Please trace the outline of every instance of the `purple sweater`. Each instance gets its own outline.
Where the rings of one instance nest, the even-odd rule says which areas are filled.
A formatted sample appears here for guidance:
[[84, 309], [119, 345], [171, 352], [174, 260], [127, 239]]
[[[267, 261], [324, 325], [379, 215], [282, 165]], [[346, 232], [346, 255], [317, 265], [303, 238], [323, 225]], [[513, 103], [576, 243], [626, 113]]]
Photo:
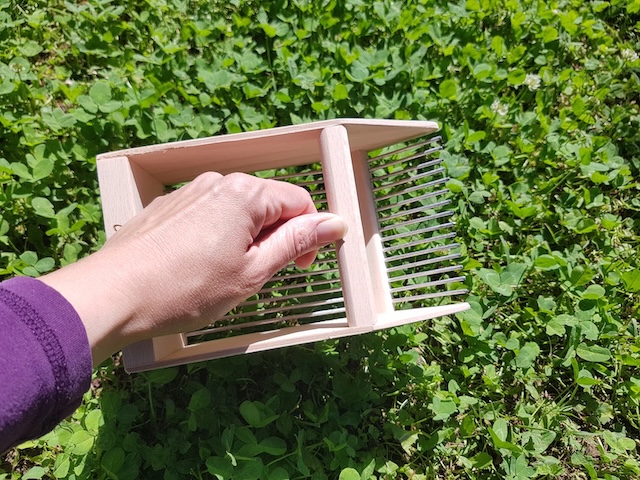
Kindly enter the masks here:
[[47, 432], [79, 406], [83, 395], [90, 386], [92, 367], [91, 351], [83, 324], [72, 306], [55, 290], [34, 278], [20, 277], [0, 283], [0, 453], [25, 440], [37, 437]]

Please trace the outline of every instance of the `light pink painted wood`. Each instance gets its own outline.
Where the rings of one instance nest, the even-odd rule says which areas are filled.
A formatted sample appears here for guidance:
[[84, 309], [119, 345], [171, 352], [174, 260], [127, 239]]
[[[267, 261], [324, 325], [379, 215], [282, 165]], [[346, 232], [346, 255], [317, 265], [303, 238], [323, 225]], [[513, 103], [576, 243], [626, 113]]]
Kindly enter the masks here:
[[373, 199], [370, 189], [366, 152], [438, 131], [435, 122], [341, 119], [239, 134], [220, 136], [108, 153], [98, 156], [98, 170], [107, 236], [114, 234], [116, 225], [123, 225], [156, 197], [163, 193], [164, 186], [193, 179], [200, 173], [213, 170], [224, 174], [236, 171], [248, 172], [322, 162], [330, 210], [344, 217], [349, 225], [349, 232], [338, 248], [338, 259], [348, 319], [321, 322], [260, 333], [255, 333], [189, 345], [182, 334], [160, 337], [125, 348], [125, 364], [128, 371], [139, 371], [243, 353], [247, 353], [358, 334], [456, 313], [470, 308], [466, 303], [398, 311], [393, 310]]
[[149, 173], [135, 162], [131, 162], [131, 168], [138, 190], [138, 194], [143, 207], [145, 207], [157, 197], [163, 195], [165, 192], [165, 185], [154, 176]]
[[379, 225], [374, 197], [371, 186], [371, 174], [369, 170], [368, 153], [364, 151], [352, 151], [352, 156], [355, 184], [358, 194], [358, 199], [365, 244], [367, 263], [370, 271], [373, 301], [375, 302], [375, 310], [377, 314], [390, 312], [394, 310], [384, 256], [381, 238], [379, 231]]
[[428, 307], [381, 314], [377, 319], [374, 325], [369, 325], [358, 327], [350, 327], [346, 320], [335, 320], [265, 332], [221, 339], [188, 346], [173, 351], [152, 362], [139, 364], [134, 368], [131, 364], [127, 364], [127, 370], [131, 372], [171, 366], [234, 355], [252, 353], [325, 340], [347, 337], [400, 326], [446, 315], [450, 315], [467, 310], [469, 305], [463, 302], [444, 306]]
[[110, 238], [117, 230], [121, 226], [142, 210], [147, 203], [162, 193], [164, 187], [161, 183], [138, 167], [132, 164], [126, 156], [114, 156], [101, 161], [98, 170], [99, 185], [102, 199], [103, 215], [106, 237]]
[[350, 228], [343, 239], [336, 244], [337, 255], [347, 319], [350, 327], [359, 327], [373, 324], [377, 313], [374, 308], [376, 304], [375, 293], [371, 279], [367, 256], [365, 239], [362, 224], [348, 133], [343, 125], [332, 125], [323, 130], [319, 139], [327, 200], [330, 210], [344, 219]]
[[439, 126], [434, 122], [424, 121], [403, 121], [368, 119], [338, 119], [236, 134], [224, 135], [137, 148], [98, 155], [98, 161], [114, 156], [126, 156], [166, 185], [191, 180], [201, 173], [213, 170], [224, 174], [239, 171], [248, 172], [320, 162], [320, 153], [318, 139], [323, 129], [335, 125], [343, 125], [348, 131], [352, 150], [370, 151], [437, 131]]

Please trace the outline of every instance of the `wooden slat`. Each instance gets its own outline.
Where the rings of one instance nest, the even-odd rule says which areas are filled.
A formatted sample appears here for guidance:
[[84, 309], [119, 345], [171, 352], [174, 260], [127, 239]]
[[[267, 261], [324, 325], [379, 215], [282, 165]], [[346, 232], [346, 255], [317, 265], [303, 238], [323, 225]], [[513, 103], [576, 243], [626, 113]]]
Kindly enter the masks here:
[[[284, 297], [248, 300], [247, 305], [267, 303], [267, 309], [226, 316], [224, 323], [197, 332], [159, 337], [125, 349], [126, 370], [136, 371], [353, 335], [455, 313], [470, 308], [466, 303], [395, 311], [393, 306], [429, 298], [459, 294], [465, 290], [426, 292], [419, 288], [441, 286], [463, 280], [462, 276], [425, 282], [420, 285], [403, 286], [401, 282], [457, 271], [461, 267], [444, 265], [426, 272], [419, 272], [423, 267], [460, 258], [458, 252], [428, 259], [434, 253], [454, 248], [458, 244], [424, 247], [429, 243], [452, 239], [455, 233], [440, 234], [428, 239], [417, 239], [401, 245], [383, 245], [403, 237], [417, 236], [452, 227], [452, 221], [435, 226], [419, 223], [452, 215], [451, 210], [433, 213], [434, 209], [451, 203], [447, 199], [413, 209], [410, 204], [444, 192], [426, 193], [444, 179], [417, 185], [424, 177], [444, 173], [438, 168], [424, 172], [441, 160], [420, 159], [441, 149], [438, 138], [429, 139], [418, 144], [400, 148], [369, 160], [367, 153], [434, 132], [439, 127], [434, 122], [382, 120], [336, 119], [321, 122], [137, 148], [98, 155], [98, 167], [108, 236], [114, 233], [114, 225], [123, 224], [163, 191], [163, 187], [191, 180], [204, 171], [233, 172], [253, 172], [321, 163], [323, 170], [281, 175], [280, 179], [310, 187], [324, 183], [325, 188], [316, 192], [318, 205], [326, 205], [322, 195], [326, 192], [329, 210], [344, 217], [350, 228], [343, 242], [337, 242], [336, 259], [324, 259], [319, 262], [328, 268], [306, 272], [289, 271], [265, 285], [262, 294], [312, 287], [314, 283], [335, 284], [329, 291], [292, 293]], [[213, 334], [242, 327], [232, 322], [234, 318], [247, 319], [257, 317], [242, 326], [249, 328], [276, 325], [289, 321], [332, 319], [303, 325], [200, 342], [197, 338], [207, 333]], [[377, 212], [372, 183], [377, 187], [397, 189], [410, 193], [424, 188], [425, 192], [412, 199], [401, 200], [392, 207], [381, 206]], [[400, 172], [377, 171], [401, 163], [415, 163], [403, 172], [416, 171], [404, 191]], [[337, 265], [340, 278], [312, 280], [320, 275], [334, 274]], [[277, 282], [304, 278], [301, 285], [281, 285]], [[418, 227], [413, 233], [392, 230], [414, 224]], [[406, 204], [407, 210], [392, 213], [387, 211]], [[418, 247], [418, 251], [402, 253], [397, 250]], [[396, 196], [386, 191], [382, 200]], [[415, 218], [425, 208], [431, 213]], [[290, 305], [292, 299], [300, 300], [300, 305]], [[371, 180], [371, 172], [383, 174]], [[310, 306], [316, 311], [299, 311]], [[389, 232], [385, 240], [380, 232]], [[389, 279], [389, 270], [397, 277]], [[199, 343], [188, 344], [188, 338]], [[284, 299], [286, 304], [276, 307]]]
[[337, 255], [348, 322], [351, 327], [370, 325], [375, 321], [375, 294], [368, 265], [365, 237], [357, 192], [356, 182], [351, 155], [349, 136], [345, 126], [335, 125], [324, 129], [319, 139], [319, 143], [322, 153], [322, 162], [328, 201], [331, 212], [341, 216], [348, 225], [349, 229], [343, 240], [337, 242]]
[[125, 156], [167, 185], [187, 181], [206, 171], [217, 171], [223, 174], [240, 171], [249, 172], [315, 163], [319, 162], [321, 157], [319, 139], [322, 132], [333, 126], [342, 126], [347, 129], [351, 149], [369, 151], [435, 132], [438, 128], [437, 123], [426, 121], [407, 121], [352, 119], [338, 119], [250, 132], [217, 136], [137, 148], [98, 155], [98, 163], [113, 156]]

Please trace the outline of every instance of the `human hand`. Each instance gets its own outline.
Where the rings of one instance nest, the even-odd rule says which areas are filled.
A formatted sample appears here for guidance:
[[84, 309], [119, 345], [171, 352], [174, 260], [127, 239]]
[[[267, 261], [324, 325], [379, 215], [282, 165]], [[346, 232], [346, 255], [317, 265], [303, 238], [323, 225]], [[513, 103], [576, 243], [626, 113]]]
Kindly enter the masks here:
[[313, 261], [319, 247], [342, 238], [347, 226], [341, 218], [327, 213], [317, 213], [309, 195], [304, 189], [287, 183], [261, 179], [243, 174], [222, 175], [211, 172], [202, 175], [186, 186], [157, 199], [120, 229], [100, 251], [76, 263], [45, 276], [40, 279], [56, 289], [70, 301], [84, 322], [92, 348], [95, 364], [129, 343], [146, 338], [196, 329], [213, 321], [256, 292], [279, 270], [292, 261], [306, 269]]

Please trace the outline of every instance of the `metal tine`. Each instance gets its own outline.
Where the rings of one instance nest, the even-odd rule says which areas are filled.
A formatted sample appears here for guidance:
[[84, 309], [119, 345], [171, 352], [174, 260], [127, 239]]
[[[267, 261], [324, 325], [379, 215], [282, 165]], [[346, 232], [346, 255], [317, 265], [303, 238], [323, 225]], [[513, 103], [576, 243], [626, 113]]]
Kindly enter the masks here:
[[393, 298], [392, 301], [393, 304], [411, 302], [419, 300], [436, 298], [448, 296], [453, 296], [467, 294], [469, 290], [465, 289], [456, 289], [458, 290], [453, 290], [438, 292], [417, 295], [397, 298]]
[[450, 238], [454, 238], [456, 236], [456, 232], [451, 232], [444, 234], [440, 235], [408, 242], [387, 247], [383, 248], [383, 252], [387, 252], [409, 247], [411, 247], [419, 245], [433, 242]]
[[[429, 258], [428, 259], [401, 265], [387, 268], [388, 273], [399, 271], [405, 271], [413, 268], [422, 267], [430, 264], [442, 262], [456, 259], [461, 257], [461, 253], [452, 253], [452, 254]], [[391, 281], [395, 281], [397, 279], [391, 276], [390, 279]]]
[[[318, 259], [314, 262], [314, 265], [323, 265], [329, 262], [336, 262], [335, 254], [336, 256], [336, 248], [332, 245], [326, 245], [318, 250]], [[333, 255], [333, 258], [327, 258], [327, 255]], [[292, 261], [289, 265], [295, 265]]]
[[[408, 162], [416, 159], [417, 158], [426, 157], [436, 152], [443, 150], [443, 146], [440, 144], [434, 147], [428, 148], [425, 150], [417, 150], [427, 143], [418, 143], [420, 144], [404, 147], [399, 150], [394, 151], [384, 154], [379, 155], [370, 159], [369, 160], [370, 166], [370, 171], [374, 171], [378, 169], [404, 162]], [[384, 163], [375, 163], [381, 160], [396, 156], [410, 150], [414, 150], [416, 152], [392, 161]], [[426, 142], [430, 144], [434, 142]]]
[[429, 221], [441, 218], [449, 217], [455, 213], [451, 210], [447, 210], [449, 211], [440, 212], [426, 216], [406, 221], [380, 228], [380, 233], [396, 229], [400, 227], [406, 226]]
[[283, 322], [286, 319], [280, 318], [272, 319], [252, 322], [248, 322], [239, 324], [234, 324], [211, 328], [201, 330], [192, 332], [186, 334], [187, 338], [197, 336], [234, 330], [238, 330], [243, 328], [247, 328], [260, 326]]
[[[318, 256], [321, 256], [329, 254], [335, 255], [336, 251], [335, 247], [330, 244], [320, 248], [318, 252]], [[318, 258], [313, 264], [318, 265], [337, 260], [334, 258]], [[292, 266], [295, 265], [293, 261], [288, 265]]]
[[[324, 179], [322, 179], [319, 181], [300, 182], [296, 182], [296, 185], [304, 187], [307, 186], [315, 185], [319, 185], [324, 184]], [[325, 191], [323, 190], [322, 190], [323, 192]], [[316, 191], [312, 192], [315, 193], [315, 192]]]
[[[425, 172], [405, 178], [373, 188], [373, 191], [376, 192], [387, 189], [391, 188], [408, 183], [413, 182], [439, 174], [445, 171], [444, 167], [426, 171]], [[413, 187], [413, 191], [414, 190], [428, 186], [427, 184], [421, 184]], [[411, 170], [409, 169], [397, 173], [404, 173]], [[409, 190], [403, 190], [404, 192]], [[382, 198], [378, 198], [381, 200]]]
[[[336, 254], [335, 247], [330, 245], [323, 247], [319, 250], [318, 254], [318, 258], [314, 261], [314, 265], [323, 265], [327, 263], [335, 262], [337, 261], [335, 256]], [[295, 267], [295, 263], [291, 262], [287, 267]], [[326, 257], [333, 254], [333, 257]]]
[[322, 175], [324, 171], [309, 171], [307, 172], [302, 172], [290, 174], [277, 175], [271, 178], [275, 180], [283, 180], [307, 176], [311, 176]]
[[320, 310], [293, 315], [288, 315], [285, 317], [281, 317], [280, 321], [289, 321], [309, 318], [320, 317], [338, 314], [343, 313], [346, 311], [345, 307], [340, 307], [327, 310]]
[[[335, 249], [331, 248], [332, 249], [323, 249], [319, 251], [317, 260], [314, 263], [314, 265], [322, 265], [333, 262], [337, 261], [335, 256], [336, 254]], [[296, 264], [293, 262], [289, 265], [293, 266]], [[333, 257], [328, 257], [329, 255], [333, 255]]]
[[[385, 262], [390, 263], [394, 261], [398, 261], [413, 257], [419, 257], [421, 256], [453, 249], [460, 247], [460, 243], [452, 243], [429, 248], [416, 251], [409, 252], [404, 254], [399, 254], [391, 256], [385, 258]], [[404, 264], [398, 267], [404, 268]]]
[[[400, 148], [393, 151], [384, 153], [370, 159], [369, 158], [369, 162], [373, 162], [382, 158], [383, 158], [399, 154], [409, 150], [416, 149], [428, 144], [438, 142], [442, 140], [442, 136], [436, 136], [418, 143], [403, 147]], [[443, 145], [439, 145], [436, 149], [439, 150], [443, 149]]]
[[467, 277], [461, 276], [457, 277], [453, 277], [425, 283], [394, 288], [390, 289], [392, 293], [397, 293], [402, 291], [415, 290], [430, 287], [444, 285], [451, 283], [464, 281]]
[[[334, 273], [339, 272], [338, 267], [328, 269], [309, 271], [301, 273], [283, 274], [274, 277], [268, 281], [266, 285], [282, 282], [291, 279], [302, 278], [309, 277], [321, 274]], [[339, 277], [334, 280], [339, 282]], [[262, 290], [258, 292], [259, 294]]]
[[[431, 187], [435, 187], [444, 183], [448, 181], [450, 177], [443, 177], [436, 180], [411, 187], [407, 188], [403, 190], [390, 193], [381, 197], [376, 197], [376, 201], [379, 202], [408, 193], [417, 191], [424, 190]], [[405, 203], [397, 202], [392, 205], [387, 205], [391, 207], [406, 204], [412, 198], [422, 198], [420, 197], [411, 197], [401, 201]], [[448, 193], [449, 191], [447, 188], [443, 193]], [[410, 178], [406, 183], [410, 182], [411, 180]], [[437, 193], [435, 192], [428, 192], [431, 193]]]
[[276, 308], [272, 308], [261, 310], [258, 312], [241, 312], [236, 314], [223, 316], [218, 320], [233, 320], [241, 318], [246, 318], [259, 315], [263, 315], [271, 313], [276, 313], [311, 307], [327, 305], [338, 304], [344, 301], [343, 297], [337, 297], [314, 302], [308, 302], [295, 305]]
[[[308, 187], [314, 185], [323, 185], [324, 183], [324, 179], [322, 179], [318, 181], [298, 182], [289, 182], [301, 187]], [[326, 189], [314, 190], [307, 189], [310, 194], [313, 195], [325, 195], [326, 193]], [[281, 179], [274, 177], [271, 179], [276, 180], [281, 180]]]
[[[321, 202], [326, 201], [326, 190], [317, 190], [311, 191], [313, 190], [306, 189], [307, 191], [311, 196], [314, 201], [318, 201]], [[300, 183], [296, 185], [300, 186]]]
[[[289, 182], [287, 183], [292, 183], [298, 186], [305, 187], [307, 187], [315, 185], [321, 185], [325, 184], [323, 178], [322, 180], [315, 182], [317, 181], [301, 182], [290, 182], [287, 180], [283, 180]], [[314, 194], [326, 193], [326, 190], [322, 189], [323, 190], [313, 190], [315, 191], [307, 190], [311, 193]], [[274, 180], [279, 180], [281, 179], [271, 178]]]
[[[422, 170], [429, 167], [432, 167], [441, 163], [442, 163], [442, 159], [438, 158], [437, 159], [415, 165], [409, 165], [401, 170], [396, 170], [392, 172], [388, 172], [383, 175], [373, 176], [372, 174], [371, 181], [374, 183], [379, 183], [390, 178], [396, 177], [404, 173]], [[383, 170], [392, 164], [387, 164], [379, 167], [378, 170]], [[404, 160], [400, 162], [392, 162], [395, 164], [404, 163]], [[427, 173], [435, 171], [434, 170], [430, 170]], [[380, 188], [384, 187], [384, 185], [381, 185]], [[411, 178], [415, 178], [415, 176]]]
[[[393, 183], [387, 184], [373, 189], [374, 193], [378, 193], [378, 192], [417, 181], [444, 172], [444, 168], [441, 168], [399, 180]], [[435, 183], [436, 185], [442, 183], [442, 179], [437, 179], [426, 183], [422, 183], [381, 196], [375, 197], [378, 202], [392, 197], [420, 190], [431, 187]], [[442, 178], [448, 180], [447, 176]]]
[[461, 265], [456, 265], [452, 266], [449, 266], [422, 272], [418, 272], [395, 277], [391, 277], [389, 280], [391, 283], [401, 281], [417, 278], [424, 277], [459, 271], [463, 268]]
[[282, 285], [277, 287], [269, 288], [264, 288], [259, 291], [258, 294], [265, 293], [271, 293], [276, 292], [282, 290], [305, 288], [310, 286], [321, 285], [325, 285], [335, 283], [339, 283], [339, 278], [335, 278], [335, 279], [312, 281], [300, 283], [296, 283], [289, 285]]
[[226, 331], [242, 329], [280, 323], [309, 318], [320, 317], [343, 313], [347, 310], [343, 307], [335, 308], [335, 309], [316, 311], [303, 314], [275, 318], [251, 322], [247, 322], [222, 326], [186, 333], [186, 337], [191, 337]]
[[[266, 283], [256, 294], [268, 294], [274, 291], [277, 291], [277, 285], [283, 283], [287, 283], [287, 285], [283, 285], [283, 289], [290, 288], [298, 288], [297, 285], [303, 285], [321, 283], [325, 283], [325, 280], [313, 280], [314, 276], [316, 278], [320, 275], [325, 276], [330, 274], [335, 277], [327, 280], [326, 283], [339, 283], [340, 281], [338, 268], [336, 267], [331, 269], [314, 271], [309, 273], [295, 273], [288, 275], [275, 276]], [[305, 280], [305, 283], [291, 283], [301, 279]]]
[[[406, 172], [408, 171], [419, 170], [423, 169], [440, 164], [443, 160], [440, 158], [439, 158], [418, 164], [416, 165], [414, 164], [408, 165], [405, 169], [385, 173], [385, 174], [376, 176], [372, 174], [372, 182], [379, 182]], [[371, 174], [372, 173], [378, 170], [384, 170], [389, 167], [402, 163], [406, 163], [407, 159], [403, 159], [396, 161], [385, 164], [381, 164], [378, 168], [370, 169]], [[415, 157], [421, 157], [424, 155], [420, 154]]]
[[[415, 197], [410, 198], [396, 203], [382, 207], [378, 207], [377, 210], [378, 213], [385, 211], [390, 210], [397, 207], [410, 204], [429, 198], [435, 197], [441, 195], [447, 194], [449, 191], [448, 189], [444, 189], [433, 192], [429, 192], [425, 194]], [[444, 178], [443, 181], [437, 182], [442, 183], [444, 181], [448, 181], [448, 178]], [[426, 209], [426, 205], [419, 208], [422, 209]]]
[[[403, 210], [399, 212], [385, 216], [379, 219], [380, 222], [388, 221], [405, 216], [424, 211], [428, 206], [422, 206], [407, 210]], [[429, 209], [437, 208], [452, 203], [450, 199], [448, 199], [428, 205]], [[377, 212], [380, 213], [380, 211]]]
[[[337, 260], [334, 258], [328, 258], [324, 259], [316, 259], [314, 262], [314, 266], [325, 266], [323, 268], [301, 272], [296, 267], [294, 262], [290, 263], [287, 267], [279, 272], [266, 283], [265, 286], [273, 281], [281, 282], [288, 279], [299, 278], [320, 274], [337, 272]], [[289, 269], [296, 269], [292, 271]]]
[[[320, 171], [309, 172], [275, 176], [270, 179], [277, 180], [282, 180], [286, 181], [298, 178], [321, 175], [324, 172]], [[314, 185], [321, 185], [325, 182], [323, 177], [316, 180], [309, 181], [305, 181], [293, 182], [297, 185], [302, 187], [306, 187]], [[308, 192], [312, 195], [323, 195], [327, 193], [325, 189], [318, 190], [310, 191]]]
[[[325, 255], [335, 255], [336, 253], [333, 248], [329, 249], [325, 248], [320, 250], [318, 254], [318, 258], [314, 261], [314, 265], [318, 266], [319, 265], [324, 265], [328, 263], [336, 262], [338, 260], [334, 257], [326, 258]], [[292, 262], [285, 268], [293, 267], [297, 268], [294, 262]], [[281, 271], [281, 275], [282, 274], [285, 270]]]
[[[302, 182], [296, 182], [296, 185], [319, 185], [324, 182], [324, 177], [320, 177], [313, 180], [306, 180]], [[299, 173], [301, 174], [295, 175], [291, 175], [291, 178], [297, 178], [314, 177], [318, 175], [313, 174]], [[319, 172], [317, 173], [321, 173], [323, 172]], [[279, 177], [278, 180], [280, 180]]]
[[[404, 173], [423, 170], [426, 168], [435, 166], [443, 162], [441, 158], [437, 158], [437, 159], [415, 165], [409, 165], [401, 170], [396, 170], [392, 172], [388, 172], [383, 175], [373, 176], [371, 178], [372, 183], [379, 183], [390, 178], [396, 177]], [[383, 170], [393, 164], [382, 165], [378, 170]], [[433, 169], [426, 172], [428, 174], [432, 172], [438, 173], [441, 169]], [[379, 190], [380, 188], [384, 188], [384, 184], [379, 187], [374, 188], [374, 190]], [[400, 162], [392, 162], [395, 164], [404, 163], [404, 160]], [[414, 176], [410, 178], [415, 178], [415, 174]]]
[[342, 287], [339, 288], [327, 289], [320, 292], [306, 292], [288, 295], [278, 296], [273, 296], [266, 298], [261, 298], [253, 300], [245, 301], [239, 304], [238, 307], [242, 307], [252, 305], [272, 303], [283, 302], [298, 298], [302, 298], [314, 296], [320, 296], [328, 294], [338, 293], [342, 292]]
[[440, 224], [420, 229], [383, 237], [385, 241], [389, 241], [394, 240], [400, 238], [404, 238], [426, 233], [431, 232], [438, 230], [444, 230], [451, 227], [455, 226], [455, 222], [449, 222]]

